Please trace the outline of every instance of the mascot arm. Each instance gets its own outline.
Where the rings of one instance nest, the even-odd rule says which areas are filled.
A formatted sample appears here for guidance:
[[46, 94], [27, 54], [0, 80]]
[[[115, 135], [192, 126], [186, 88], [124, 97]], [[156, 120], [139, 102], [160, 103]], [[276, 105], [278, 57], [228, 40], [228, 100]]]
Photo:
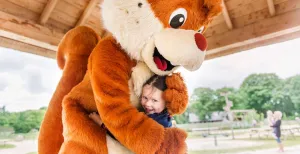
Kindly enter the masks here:
[[61, 147], [59, 154], [88, 154], [92, 153], [97, 154], [108, 154], [106, 135], [106, 130], [102, 128], [92, 120], [89, 117], [89, 113], [96, 111], [96, 107], [93, 94], [88, 75], [86, 75], [81, 83], [80, 83], [75, 87], [72, 90], [68, 95], [64, 97], [63, 103], [62, 118], [64, 128], [63, 131], [64, 141]]
[[164, 99], [165, 99], [167, 103], [166, 104], [169, 114], [174, 115], [178, 114], [182, 114], [186, 109], [188, 104], [188, 94], [186, 86], [183, 79], [179, 73], [173, 73], [172, 75], [167, 77], [166, 80], [167, 90], [164, 91]]
[[135, 153], [185, 153], [186, 147], [185, 143], [186, 133], [176, 128], [165, 129], [159, 124], [144, 114], [137, 111], [130, 103], [130, 95], [128, 83], [132, 69], [135, 64], [120, 47], [112, 37], [102, 40], [98, 45], [93, 52], [89, 60], [88, 71], [90, 76], [97, 107], [102, 119], [106, 126], [122, 144]]

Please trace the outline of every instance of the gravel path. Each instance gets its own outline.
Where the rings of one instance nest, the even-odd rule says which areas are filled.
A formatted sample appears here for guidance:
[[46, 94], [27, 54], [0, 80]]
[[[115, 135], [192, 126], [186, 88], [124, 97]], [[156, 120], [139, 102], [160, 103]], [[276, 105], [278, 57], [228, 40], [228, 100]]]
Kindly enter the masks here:
[[12, 144], [16, 146], [15, 148], [9, 149], [0, 149], [0, 154], [26, 154], [30, 152], [37, 152], [37, 140], [25, 140], [23, 141], [19, 142], [15, 142], [11, 141], [6, 143], [8, 144]]

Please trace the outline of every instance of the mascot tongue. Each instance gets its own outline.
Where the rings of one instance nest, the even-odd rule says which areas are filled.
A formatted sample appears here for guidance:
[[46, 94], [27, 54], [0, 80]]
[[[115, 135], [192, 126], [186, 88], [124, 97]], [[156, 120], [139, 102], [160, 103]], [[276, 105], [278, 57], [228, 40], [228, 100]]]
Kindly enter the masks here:
[[155, 56], [154, 59], [154, 61], [156, 65], [158, 68], [159, 69], [163, 71], [165, 71], [167, 68], [167, 63], [165, 59], [160, 59], [159, 57]]

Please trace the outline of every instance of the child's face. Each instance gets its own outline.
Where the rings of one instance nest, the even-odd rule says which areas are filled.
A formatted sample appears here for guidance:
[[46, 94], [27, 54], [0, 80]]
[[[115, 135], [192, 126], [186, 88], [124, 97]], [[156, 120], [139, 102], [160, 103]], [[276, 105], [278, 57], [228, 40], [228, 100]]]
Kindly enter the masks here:
[[164, 92], [150, 85], [145, 85], [143, 88], [142, 96], [141, 101], [141, 103], [146, 113], [146, 114], [161, 113], [165, 108], [165, 102], [162, 96], [163, 93]]

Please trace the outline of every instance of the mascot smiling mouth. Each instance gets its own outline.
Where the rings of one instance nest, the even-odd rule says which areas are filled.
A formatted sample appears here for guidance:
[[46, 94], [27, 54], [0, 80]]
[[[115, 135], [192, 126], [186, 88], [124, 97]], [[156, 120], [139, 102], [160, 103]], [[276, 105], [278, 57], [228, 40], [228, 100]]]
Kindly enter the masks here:
[[149, 38], [145, 43], [146, 43], [141, 52], [142, 60], [148, 66], [150, 70], [156, 74], [161, 75], [167, 75], [171, 73], [182, 66], [189, 71], [193, 71], [198, 69], [201, 65], [204, 60], [205, 56], [205, 52], [207, 47], [207, 43], [205, 37], [201, 34], [192, 30], [170, 29], [165, 29]]
[[171, 71], [175, 66], [171, 64], [172, 63], [161, 55], [156, 47], [155, 46], [153, 57], [153, 59], [158, 69], [160, 69], [162, 71]]

